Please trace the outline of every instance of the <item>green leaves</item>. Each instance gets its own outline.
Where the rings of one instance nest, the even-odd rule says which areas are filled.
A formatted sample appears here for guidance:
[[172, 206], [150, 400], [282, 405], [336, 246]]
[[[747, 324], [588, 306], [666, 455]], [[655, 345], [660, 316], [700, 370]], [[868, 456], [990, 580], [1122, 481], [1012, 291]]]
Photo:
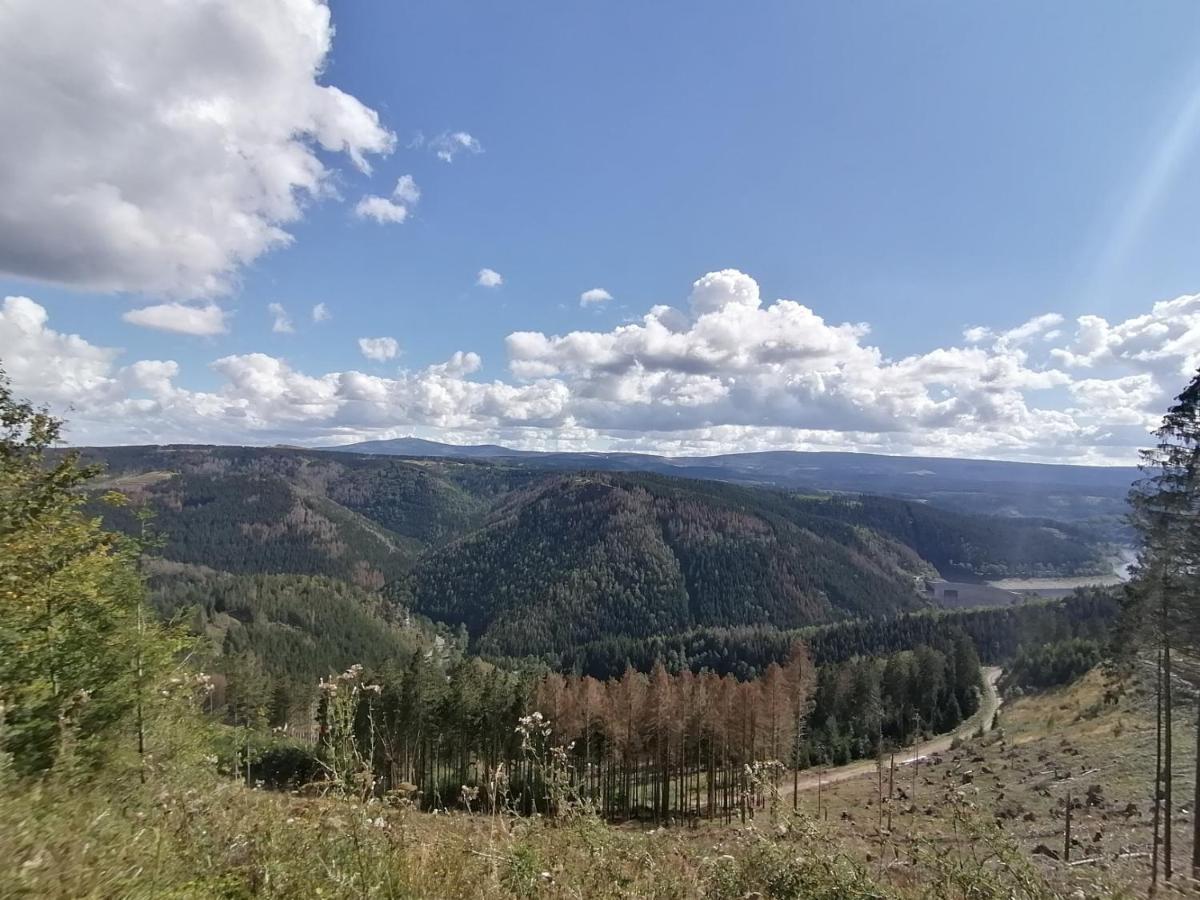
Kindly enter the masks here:
[[0, 700], [6, 709], [1, 749], [12, 754], [15, 770], [27, 774], [51, 767], [67, 747], [87, 757], [124, 721], [145, 685], [151, 645], [159, 634], [141, 618], [144, 589], [136, 565], [139, 548], [135, 541], [103, 531], [98, 521], [81, 514], [83, 495], [75, 489], [96, 474], [96, 468], [80, 466], [75, 455], [69, 453], [48, 466], [45, 451], [60, 435], [61, 423], [28, 404], [17, 402], [0, 374]]

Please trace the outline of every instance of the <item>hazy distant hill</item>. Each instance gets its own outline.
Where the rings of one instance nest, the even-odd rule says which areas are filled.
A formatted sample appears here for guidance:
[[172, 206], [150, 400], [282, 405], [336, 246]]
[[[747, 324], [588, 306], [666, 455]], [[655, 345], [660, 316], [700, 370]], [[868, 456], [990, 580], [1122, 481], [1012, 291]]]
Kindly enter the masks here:
[[874, 493], [929, 501], [948, 508], [988, 514], [1041, 517], [1092, 523], [1115, 537], [1121, 531], [1127, 492], [1138, 473], [1134, 467], [1088, 467], [985, 460], [891, 456], [840, 452], [767, 451], [703, 457], [675, 457], [630, 453], [544, 453], [512, 450], [494, 445], [459, 446], [410, 438], [352, 444], [336, 449], [362, 453], [504, 460], [505, 464], [563, 470], [645, 471], [686, 477], [790, 488]]
[[497, 445], [488, 444], [480, 445], [454, 445], [412, 437], [369, 441], [330, 449], [366, 453], [420, 457], [497, 458], [527, 456], [538, 456], [536, 452], [513, 450]]

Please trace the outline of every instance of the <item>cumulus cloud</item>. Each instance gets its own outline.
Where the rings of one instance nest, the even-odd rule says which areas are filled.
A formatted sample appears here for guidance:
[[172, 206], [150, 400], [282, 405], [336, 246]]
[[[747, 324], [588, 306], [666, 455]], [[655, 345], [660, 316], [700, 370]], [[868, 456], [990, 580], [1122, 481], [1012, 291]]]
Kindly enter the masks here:
[[404, 222], [408, 217], [412, 207], [417, 203], [420, 197], [419, 189], [410, 175], [400, 177], [390, 197], [383, 197], [375, 195], [367, 195], [360, 199], [353, 210], [359, 218], [372, 219], [378, 224], [399, 224]]
[[489, 288], [500, 287], [503, 283], [503, 276], [498, 272], [489, 268], [484, 268], [479, 271], [477, 276], [476, 285]]
[[[418, 432], [461, 442], [496, 441], [534, 449], [614, 449], [696, 454], [758, 449], [856, 449], [873, 452], [981, 456], [1065, 462], [1129, 462], [1197, 362], [1200, 303], [1192, 296], [1155, 304], [1148, 314], [1114, 322], [1087, 315], [1070, 327], [1052, 313], [967, 334], [962, 343], [893, 358], [872, 340], [866, 324], [831, 321], [793, 299], [764, 300], [754, 278], [729, 269], [699, 278], [677, 305], [655, 305], [636, 321], [605, 330], [549, 335], [533, 330], [508, 335], [509, 380], [478, 380], [483, 360], [466, 349], [441, 362], [386, 378], [353, 370], [308, 374], [284, 360], [261, 353], [221, 357], [211, 365], [221, 383], [211, 391], [189, 391], [173, 361], [141, 360], [120, 368], [118, 352], [51, 329], [45, 309], [29, 298], [8, 298], [0, 312], [0, 358], [19, 388], [38, 400], [76, 403], [75, 433], [94, 441], [193, 440], [323, 442]], [[396, 359], [400, 348], [393, 338], [363, 338], [359, 348], [373, 363]]]
[[332, 314], [328, 308], [326, 303], [320, 302], [313, 306], [311, 312], [311, 318], [314, 323], [319, 323], [327, 321], [332, 318]]
[[358, 346], [363, 356], [370, 360], [384, 362], [395, 358], [399, 352], [399, 344], [393, 337], [379, 337], [375, 338], [358, 338]]
[[175, 302], [167, 302], [124, 312], [122, 319], [128, 323], [152, 329], [199, 336], [212, 336], [227, 332], [226, 312], [214, 303], [208, 303], [200, 305]]
[[371, 109], [335, 86], [320, 83], [334, 37], [329, 8], [320, 0], [209, 0], [203, 3], [133, 0], [77, 4], [14, 0], [0, 10], [0, 120], [6, 124], [0, 158], [0, 272], [96, 290], [118, 290], [196, 297], [227, 292], [241, 267], [291, 240], [286, 227], [300, 218], [306, 201], [329, 194], [330, 172], [318, 151], [345, 154], [360, 171], [369, 171], [368, 157], [392, 151], [394, 138]]
[[613, 299], [612, 295], [606, 290], [602, 288], [595, 288], [584, 291], [580, 296], [579, 301], [579, 306], [584, 307], [605, 303]]
[[1146, 372], [1181, 376], [1191, 374], [1200, 364], [1200, 293], [1155, 303], [1149, 313], [1114, 324], [1097, 315], [1085, 315], [1077, 318], [1074, 336], [1067, 346], [1050, 350], [1057, 363], [1073, 369], [1093, 369], [1109, 365], [1120, 365]]
[[268, 305], [268, 311], [272, 317], [272, 331], [276, 333], [293, 333], [295, 329], [289, 315], [281, 303], [273, 302]]
[[60, 333], [48, 327], [48, 313], [42, 306], [28, 297], [8, 296], [0, 307], [0, 361], [15, 385], [35, 391], [38, 402], [55, 401], [71, 401], [107, 389], [119, 350], [94, 346], [78, 335]]
[[179, 442], [197, 435], [216, 442], [276, 442], [284, 440], [319, 442], [361, 434], [383, 434], [397, 427], [468, 431], [482, 427], [543, 429], [560, 423], [569, 398], [564, 387], [554, 383], [523, 385], [468, 380], [482, 363], [477, 354], [459, 350], [446, 361], [389, 379], [352, 370], [312, 376], [271, 355], [256, 353], [223, 356], [210, 365], [220, 384], [212, 391], [188, 390], [177, 383], [181, 369], [174, 361], [142, 360], [119, 367], [120, 350], [96, 346], [80, 337], [51, 329], [45, 308], [27, 297], [8, 297], [0, 307], [0, 357], [19, 394], [50, 403], [69, 415], [69, 435], [78, 443]]

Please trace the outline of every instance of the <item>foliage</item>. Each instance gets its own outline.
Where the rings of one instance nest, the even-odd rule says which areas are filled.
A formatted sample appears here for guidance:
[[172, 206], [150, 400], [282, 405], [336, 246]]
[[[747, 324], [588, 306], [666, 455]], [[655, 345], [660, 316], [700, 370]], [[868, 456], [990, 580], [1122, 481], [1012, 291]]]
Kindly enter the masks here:
[[1105, 647], [1097, 641], [1084, 639], [1071, 640], [1027, 646], [1019, 651], [1005, 672], [1001, 687], [1007, 692], [1012, 689], [1041, 689], [1062, 686], [1072, 682], [1100, 664], [1105, 659]]
[[[156, 510], [167, 559], [239, 574], [326, 576], [389, 596], [394, 602], [468, 631], [474, 648], [495, 656], [535, 654], [549, 658], [589, 642], [680, 634], [704, 628], [744, 628], [763, 624], [783, 629], [912, 611], [927, 602], [915, 590], [915, 578], [940, 568], [976, 576], [1092, 573], [1101, 565], [1098, 549], [1085, 531], [1045, 521], [968, 515], [885, 497], [803, 497], [779, 491], [634, 473], [551, 474], [529, 466], [448, 460], [409, 460], [274, 448], [163, 447], [92, 450], [88, 455], [109, 465], [106, 485], [120, 488]], [[119, 510], [104, 513], [110, 526], [135, 532], [136, 520]]]
[[143, 609], [143, 584], [137, 568], [140, 544], [102, 530], [98, 521], [81, 513], [83, 496], [78, 489], [97, 473], [68, 454], [47, 466], [46, 450], [59, 439], [61, 422], [17, 400], [0, 372], [0, 701], [4, 724], [0, 747], [12, 756], [17, 773], [38, 772], [52, 766], [67, 746], [85, 760], [148, 700], [149, 686], [169, 661], [170, 647]]
[[[1170, 823], [1174, 805], [1173, 716], [1177, 698], [1173, 655], [1184, 649], [1194, 654], [1200, 649], [1200, 397], [1200, 372], [1197, 373], [1167, 412], [1155, 434], [1157, 445], [1142, 452], [1142, 478], [1131, 491], [1132, 522], [1139, 539], [1138, 557], [1128, 589], [1123, 619], [1122, 662], [1128, 663], [1140, 647], [1150, 642], [1156, 646], [1157, 759], [1154, 795], [1154, 855], [1152, 861], [1153, 878], [1157, 883], [1160, 829], [1163, 836], [1161, 857], [1163, 878], [1169, 881], [1173, 873], [1173, 850]], [[1193, 818], [1192, 875], [1200, 880], [1200, 815]], [[1200, 778], [1194, 783], [1193, 805], [1200, 809]], [[1200, 752], [1200, 717], [1195, 728], [1195, 745]]]
[[804, 640], [819, 664], [841, 662], [857, 656], [876, 656], [896, 653], [922, 644], [936, 647], [960, 631], [968, 634], [986, 664], [1004, 664], [1025, 644], [1081, 638], [1105, 642], [1121, 608], [1113, 589], [1079, 589], [1067, 598], [995, 608], [941, 610], [842, 622], [813, 628], [783, 629], [760, 625], [731, 628], [699, 628], [678, 634], [631, 638], [609, 637], [548, 656], [547, 660], [561, 671], [578, 671], [603, 679], [619, 674], [628, 665], [645, 672], [660, 659], [671, 672], [689, 668], [696, 672], [706, 669], [747, 679], [755, 677], [773, 662], [782, 664], [795, 640]]
[[[246, 721], [245, 711], [239, 705], [262, 711], [260, 716], [274, 727], [306, 725], [312, 722], [317, 682], [358, 662], [374, 669], [390, 660], [410, 658], [416, 650], [427, 650], [440, 638], [432, 624], [411, 616], [400, 617], [376, 594], [339, 580], [321, 576], [283, 575], [240, 575], [213, 571], [200, 567], [160, 562], [152, 566], [149, 582], [152, 603], [163, 617], [186, 619], [195, 631], [209, 638], [212, 657], [206, 667], [225, 676], [211, 700], [214, 710], [226, 708], [229, 721]], [[248, 702], [237, 697], [238, 690], [253, 695]], [[441, 639], [444, 647], [454, 642]]]

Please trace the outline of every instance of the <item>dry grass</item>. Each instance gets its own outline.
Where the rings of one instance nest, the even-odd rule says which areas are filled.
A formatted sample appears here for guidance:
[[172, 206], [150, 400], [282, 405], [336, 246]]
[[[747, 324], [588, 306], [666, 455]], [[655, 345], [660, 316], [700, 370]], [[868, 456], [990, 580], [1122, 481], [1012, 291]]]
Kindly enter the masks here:
[[[0, 897], [35, 898], [508, 898], [863, 898], [1018, 898], [1143, 896], [1148, 860], [1149, 838], [1148, 794], [1153, 758], [1153, 733], [1144, 694], [1130, 693], [1116, 708], [1103, 706], [1101, 678], [1095, 673], [1068, 689], [1012, 702], [1002, 712], [1000, 731], [942, 755], [940, 762], [898, 770], [890, 833], [877, 803], [874, 774], [825, 787], [819, 819], [815, 791], [802, 792], [800, 815], [792, 815], [790, 787], [747, 826], [705, 824], [692, 828], [609, 827], [582, 811], [557, 819], [424, 814], [400, 803], [269, 793], [218, 778], [193, 762], [155, 773], [146, 787], [128, 775], [72, 785], [59, 778], [37, 786], [0, 780]], [[1075, 817], [1074, 867], [1032, 852], [1041, 843], [1061, 853], [1066, 790], [1081, 802]], [[1182, 722], [1178, 734], [1179, 805], [1190, 806], [1191, 736]], [[1176, 810], [1176, 858], [1185, 863], [1190, 817]]]
[[[1154, 758], [1153, 700], [1137, 685], [1115, 705], [1105, 705], [1103, 675], [1096, 670], [1070, 687], [1011, 701], [1002, 708], [995, 732], [921, 763], [896, 769], [896, 799], [884, 806], [882, 836], [876, 772], [823, 788], [820, 817], [860, 859], [903, 858], [914, 845], [927, 840], [959, 854], [968, 851], [959, 821], [963, 806], [991, 819], [1063, 895], [1100, 896], [1143, 895], [1148, 886]], [[1175, 726], [1175, 809], [1172, 819], [1176, 869], [1185, 875], [1190, 866], [1191, 814], [1195, 754], [1191, 717], [1183, 706]], [[1034, 851], [1041, 845], [1063, 856], [1066, 797], [1071, 793], [1073, 844], [1069, 863]], [[801, 808], [807, 815], [818, 816], [816, 792], [801, 795]], [[893, 829], [886, 833], [889, 810]]]

